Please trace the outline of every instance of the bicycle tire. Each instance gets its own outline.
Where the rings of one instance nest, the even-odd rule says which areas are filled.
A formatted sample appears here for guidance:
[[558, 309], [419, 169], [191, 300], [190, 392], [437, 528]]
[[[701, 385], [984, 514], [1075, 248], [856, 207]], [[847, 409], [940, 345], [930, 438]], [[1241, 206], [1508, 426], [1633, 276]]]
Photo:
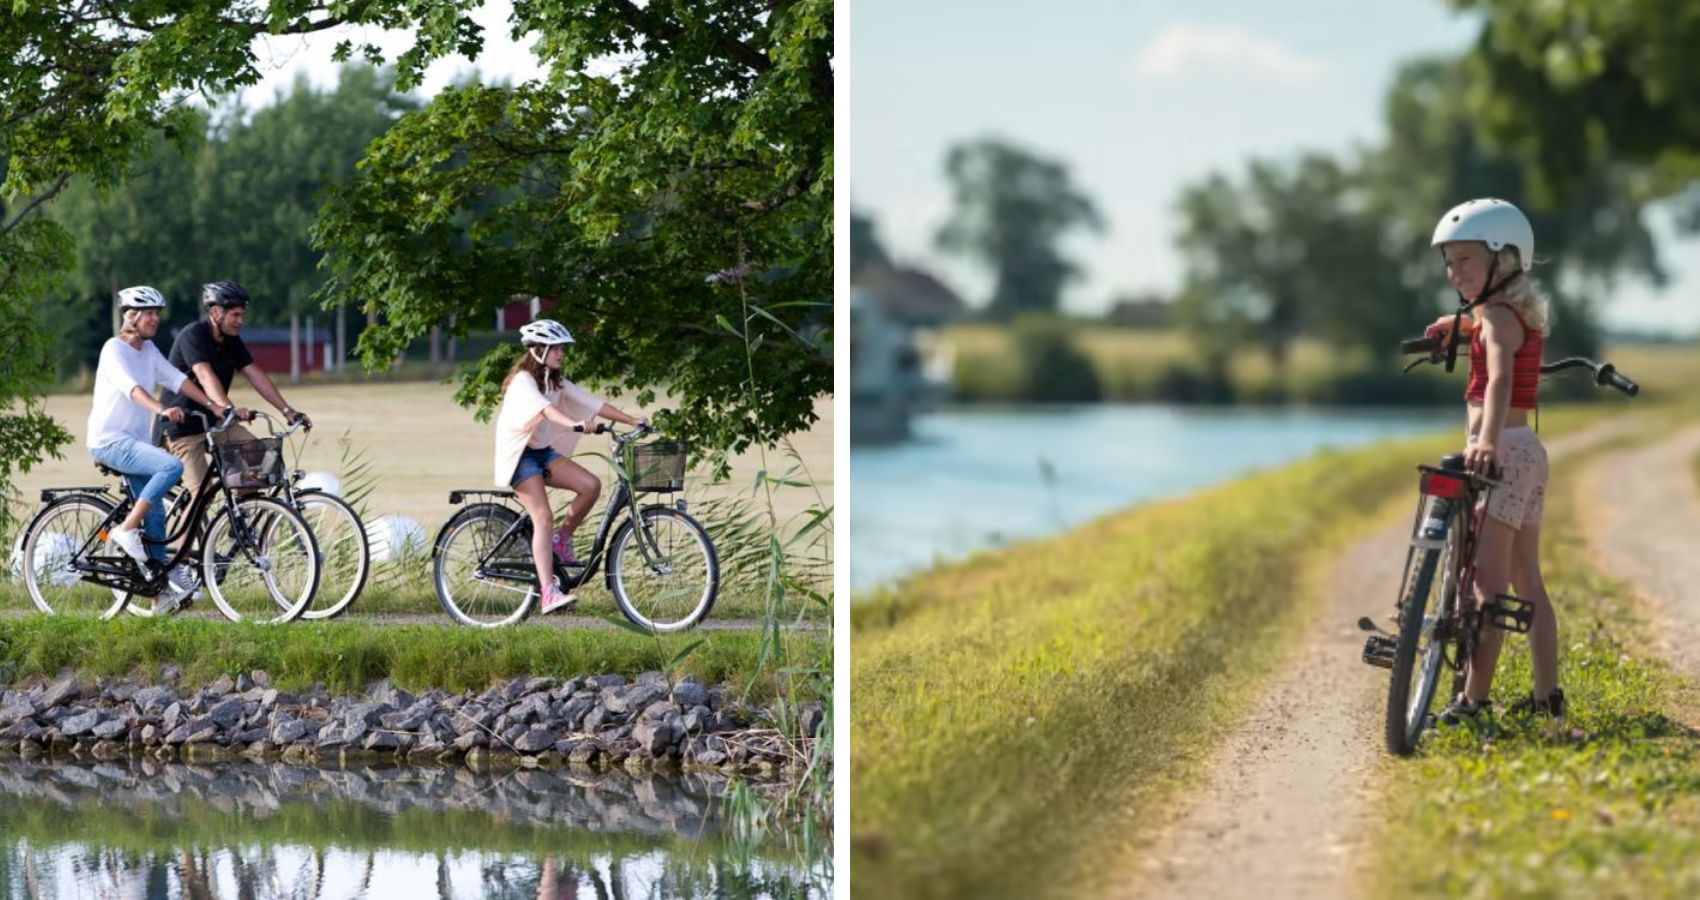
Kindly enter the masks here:
[[[1416, 751], [1442, 674], [1447, 647], [1460, 639], [1451, 628], [1440, 628], [1440, 623], [1454, 621], [1457, 609], [1456, 554], [1461, 553], [1463, 524], [1454, 516], [1449, 520], [1445, 545], [1440, 549], [1423, 550], [1408, 562], [1407, 591], [1401, 606], [1401, 628], [1392, 668], [1386, 719], [1386, 738], [1389, 751], [1405, 757]], [[1434, 616], [1428, 616], [1431, 593], [1433, 597]], [[1414, 577], [1408, 568], [1413, 562], [1416, 566]], [[1435, 638], [1437, 630], [1442, 633], [1440, 641]]]
[[[515, 511], [499, 504], [477, 503], [457, 512], [442, 529], [433, 545], [432, 561], [433, 585], [441, 607], [455, 622], [472, 627], [494, 629], [524, 621], [534, 610], [539, 588], [534, 582], [522, 587], [518, 583], [510, 585], [479, 577], [476, 573], [478, 562], [496, 548], [494, 544], [520, 516]], [[517, 565], [521, 558], [528, 568], [532, 565], [529, 541], [508, 540], [524, 546], [503, 549], [507, 562]]]
[[[272, 496], [249, 496], [237, 500], [234, 510], [242, 512], [248, 535], [240, 538], [233, 530], [233, 509], [225, 508], [207, 524], [202, 549], [202, 581], [215, 606], [230, 620], [278, 624], [298, 619], [311, 603], [318, 586], [318, 552], [309, 526], [294, 508]], [[282, 564], [294, 564], [285, 570]]]
[[[314, 600], [302, 614], [304, 620], [322, 620], [334, 618], [346, 611], [363, 590], [370, 573], [370, 541], [363, 522], [352, 506], [337, 496], [316, 489], [295, 492], [296, 509], [307, 520], [320, 556], [320, 584]], [[320, 507], [326, 514], [339, 518], [342, 524], [330, 530], [315, 527], [315, 517], [308, 515], [308, 506]], [[318, 601], [328, 590], [334, 594], [322, 604]]]
[[[39, 611], [51, 615], [92, 616], [108, 621], [127, 605], [129, 594], [86, 581], [66, 564], [112, 511], [113, 503], [91, 494], [61, 495], [35, 515], [27, 525], [18, 563], [29, 595]], [[68, 520], [64, 527], [54, 527], [60, 519]], [[70, 519], [81, 514], [83, 519]]]
[[[711, 611], [718, 594], [719, 578], [717, 553], [705, 528], [688, 514], [672, 508], [652, 506], [638, 512], [650, 532], [665, 522], [670, 534], [660, 549], [669, 561], [666, 572], [655, 571], [639, 545], [634, 520], [628, 516], [615, 531], [608, 547], [606, 581], [622, 613], [636, 626], [652, 632], [665, 633], [686, 630], [701, 622]], [[636, 590], [639, 573], [659, 582], [642, 591]], [[696, 588], [695, 566], [701, 565], [701, 587]], [[674, 578], [688, 565], [693, 573]]]

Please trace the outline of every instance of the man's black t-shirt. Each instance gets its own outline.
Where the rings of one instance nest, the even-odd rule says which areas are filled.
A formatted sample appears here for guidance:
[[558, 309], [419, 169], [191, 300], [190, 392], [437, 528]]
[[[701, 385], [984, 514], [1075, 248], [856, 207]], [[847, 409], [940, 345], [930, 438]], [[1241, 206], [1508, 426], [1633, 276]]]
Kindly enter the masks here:
[[[209, 363], [227, 394], [236, 372], [251, 364], [254, 360], [239, 336], [225, 336], [222, 341], [215, 340], [211, 320], [201, 319], [182, 330], [173, 342], [168, 358], [172, 365], [194, 378], [193, 365], [204, 362]], [[205, 431], [199, 419], [186, 415], [183, 424], [166, 423], [166, 434], [174, 438], [201, 434]], [[212, 419], [211, 411], [181, 394], [168, 390], [161, 396], [164, 404], [202, 413]]]

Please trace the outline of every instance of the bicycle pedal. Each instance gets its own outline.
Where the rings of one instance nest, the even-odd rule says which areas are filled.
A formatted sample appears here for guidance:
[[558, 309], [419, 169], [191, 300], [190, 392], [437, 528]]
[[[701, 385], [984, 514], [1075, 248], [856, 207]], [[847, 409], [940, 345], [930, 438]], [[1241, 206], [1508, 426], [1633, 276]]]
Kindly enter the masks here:
[[1499, 594], [1484, 609], [1485, 618], [1488, 624], [1512, 633], [1525, 634], [1531, 630], [1534, 614], [1534, 608], [1532, 603], [1509, 594]]
[[1391, 636], [1376, 635], [1369, 637], [1366, 641], [1362, 655], [1362, 661], [1371, 666], [1388, 669], [1392, 668], [1397, 646], [1397, 639]]

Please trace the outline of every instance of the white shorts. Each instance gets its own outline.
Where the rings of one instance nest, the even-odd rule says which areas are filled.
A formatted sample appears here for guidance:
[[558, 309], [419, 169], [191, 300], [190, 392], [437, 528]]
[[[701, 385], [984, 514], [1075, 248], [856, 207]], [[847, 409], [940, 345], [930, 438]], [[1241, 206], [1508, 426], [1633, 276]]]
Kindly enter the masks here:
[[[1544, 509], [1544, 494], [1548, 479], [1548, 460], [1546, 450], [1535, 433], [1527, 425], [1503, 428], [1496, 454], [1499, 482], [1491, 491], [1486, 510], [1488, 515], [1517, 529], [1539, 525]], [[1474, 445], [1477, 436], [1471, 435], [1468, 442]]]

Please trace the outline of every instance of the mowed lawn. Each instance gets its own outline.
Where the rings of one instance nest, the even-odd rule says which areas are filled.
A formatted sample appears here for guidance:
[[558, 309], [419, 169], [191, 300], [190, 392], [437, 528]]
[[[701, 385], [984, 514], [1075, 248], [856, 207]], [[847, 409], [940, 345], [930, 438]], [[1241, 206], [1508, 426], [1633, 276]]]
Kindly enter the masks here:
[[[311, 414], [315, 426], [292, 465], [307, 470], [343, 474], [343, 442], [364, 455], [375, 483], [367, 504], [371, 516], [400, 515], [416, 519], [431, 534], [455, 511], [446, 498], [451, 488], [492, 489], [493, 425], [476, 421], [470, 411], [452, 402], [453, 386], [433, 382], [361, 383], [279, 385], [292, 405]], [[74, 435], [74, 443], [63, 448], [63, 459], [50, 459], [17, 478], [15, 485], [27, 505], [33, 506], [40, 487], [100, 483], [85, 444], [91, 396], [82, 393], [49, 395], [45, 409]], [[815, 504], [832, 502], [832, 397], [817, 399], [815, 409], [821, 420], [811, 429], [791, 439], [818, 490], [775, 487], [774, 506], [782, 521], [793, 520]], [[735, 457], [730, 483], [710, 486], [701, 472], [687, 482], [686, 500], [741, 493], [747, 496], [763, 461], [754, 450]], [[586, 436], [579, 444], [580, 462], [612, 484], [612, 474], [606, 461], [589, 454], [607, 452], [612, 443], [607, 436]], [[231, 394], [238, 405], [274, 412], [239, 378]], [[784, 448], [767, 451], [767, 466], [777, 476], [793, 464]], [[613, 402], [629, 412], [641, 412], [627, 397]], [[263, 434], [263, 423], [250, 426]]]

